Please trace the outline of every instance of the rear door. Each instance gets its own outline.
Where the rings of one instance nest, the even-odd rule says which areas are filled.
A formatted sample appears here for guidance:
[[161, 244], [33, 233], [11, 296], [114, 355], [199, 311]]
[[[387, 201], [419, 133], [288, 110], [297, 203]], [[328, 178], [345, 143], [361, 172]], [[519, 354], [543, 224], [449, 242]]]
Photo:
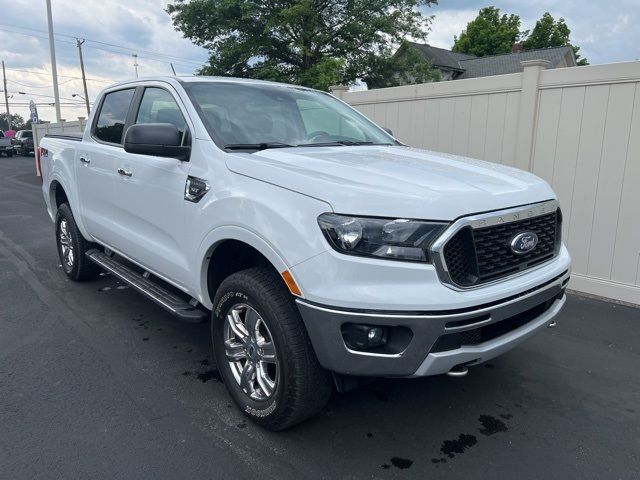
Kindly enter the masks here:
[[[121, 172], [116, 175], [114, 200], [118, 214], [118, 224], [112, 226], [117, 236], [113, 244], [116, 249], [124, 253], [131, 259], [179, 286], [185, 285], [188, 275], [186, 240], [189, 229], [185, 213], [184, 189], [191, 164], [176, 159], [128, 153], [120, 150], [114, 170]], [[190, 144], [190, 131], [181, 101], [174, 90], [168, 85], [159, 83], [142, 87], [135, 103], [132, 124], [157, 123], [172, 123], [182, 134], [183, 144]]]
[[110, 246], [114, 239], [113, 226], [118, 220], [117, 206], [114, 201], [114, 186], [118, 162], [117, 160], [123, 151], [123, 136], [130, 112], [136, 89], [130, 88], [115, 90], [105, 94], [99, 106], [91, 128], [90, 138], [84, 138], [76, 155], [76, 176], [83, 221], [88, 233], [101, 243]]

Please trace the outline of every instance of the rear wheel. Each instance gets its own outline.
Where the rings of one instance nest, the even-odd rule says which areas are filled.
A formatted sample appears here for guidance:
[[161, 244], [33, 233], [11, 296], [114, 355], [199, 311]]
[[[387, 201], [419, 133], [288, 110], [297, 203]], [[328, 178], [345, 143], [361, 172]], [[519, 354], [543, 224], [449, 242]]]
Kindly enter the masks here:
[[266, 268], [252, 268], [231, 275], [222, 283], [216, 295], [212, 320], [212, 337], [217, 365], [231, 396], [244, 413], [257, 423], [271, 430], [282, 430], [298, 423], [317, 413], [327, 402], [332, 390], [331, 378], [328, 372], [319, 365], [304, 325], [292, 297], [277, 275]]
[[97, 245], [84, 239], [76, 224], [69, 205], [65, 203], [61, 205], [58, 209], [56, 217], [56, 238], [59, 256], [62, 268], [69, 278], [76, 281], [95, 279], [101, 271], [100, 267], [94, 263], [85, 256], [86, 251], [97, 248]]
[[13, 156], [13, 152], [11, 151], [6, 151], [6, 153], [7, 157], [11, 157]]

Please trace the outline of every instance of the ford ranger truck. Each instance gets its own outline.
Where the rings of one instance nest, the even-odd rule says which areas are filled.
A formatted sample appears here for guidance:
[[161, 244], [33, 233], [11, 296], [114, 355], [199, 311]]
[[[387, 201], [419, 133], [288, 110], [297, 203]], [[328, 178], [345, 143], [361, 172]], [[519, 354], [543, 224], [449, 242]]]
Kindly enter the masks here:
[[118, 83], [101, 92], [83, 134], [47, 135], [40, 144], [44, 199], [53, 222], [62, 269], [74, 281], [94, 280], [105, 269], [184, 321], [210, 321], [213, 350], [218, 368], [231, 397], [248, 418], [271, 430], [285, 429], [313, 415], [325, 405], [333, 388], [344, 391], [367, 377], [418, 377], [443, 374], [464, 377], [469, 368], [506, 352], [541, 329], [553, 326], [565, 300], [571, 258], [561, 241], [562, 216], [556, 196], [547, 183], [529, 173], [498, 164], [406, 147], [382, 128], [330, 94], [296, 86], [250, 80], [200, 77], [163, 77]]

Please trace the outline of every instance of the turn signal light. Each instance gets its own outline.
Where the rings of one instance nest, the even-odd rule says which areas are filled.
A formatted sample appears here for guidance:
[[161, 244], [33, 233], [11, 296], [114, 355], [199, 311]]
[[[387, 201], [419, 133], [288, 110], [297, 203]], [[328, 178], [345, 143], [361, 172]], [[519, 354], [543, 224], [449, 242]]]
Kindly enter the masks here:
[[292, 294], [298, 296], [302, 297], [302, 292], [289, 271], [287, 270], [280, 273], [285, 283], [289, 289]]

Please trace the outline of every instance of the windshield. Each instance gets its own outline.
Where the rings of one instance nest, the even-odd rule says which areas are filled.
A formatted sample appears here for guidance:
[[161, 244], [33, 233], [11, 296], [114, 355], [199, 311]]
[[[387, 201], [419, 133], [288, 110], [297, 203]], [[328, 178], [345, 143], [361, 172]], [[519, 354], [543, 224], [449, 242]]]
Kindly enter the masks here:
[[184, 85], [188, 92], [212, 138], [222, 147], [232, 149], [254, 149], [296, 146], [383, 144], [387, 145], [396, 144], [393, 138], [363, 116], [329, 94], [295, 87], [287, 87], [264, 84], [251, 84], [216, 82], [197, 82]]

